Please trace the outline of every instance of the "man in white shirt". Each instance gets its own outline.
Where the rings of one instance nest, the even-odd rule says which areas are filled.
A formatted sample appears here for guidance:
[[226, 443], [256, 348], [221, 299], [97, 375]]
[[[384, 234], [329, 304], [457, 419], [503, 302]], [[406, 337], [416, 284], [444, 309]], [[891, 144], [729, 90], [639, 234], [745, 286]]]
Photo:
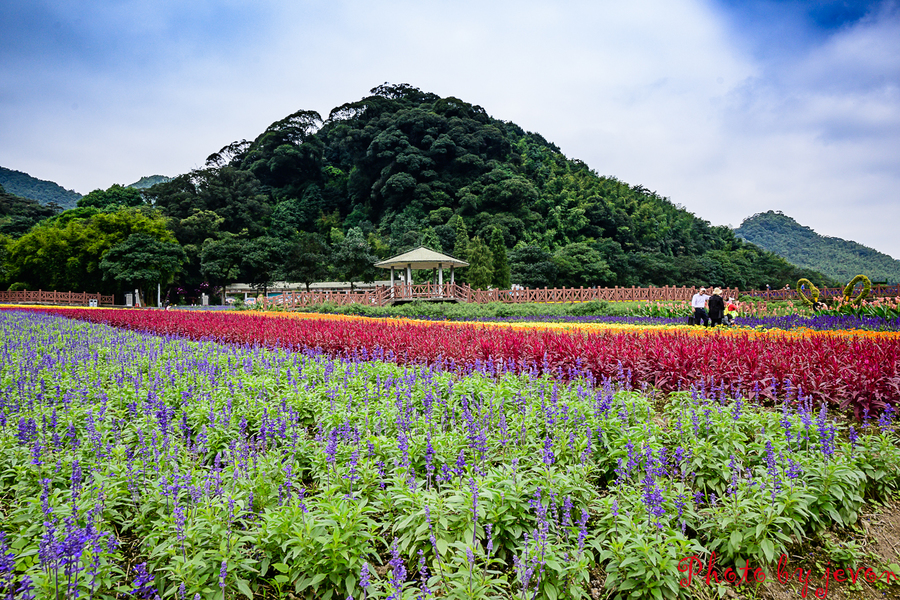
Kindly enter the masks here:
[[704, 326], [709, 326], [710, 319], [706, 309], [707, 303], [710, 296], [705, 293], [706, 289], [701, 287], [697, 294], [692, 297], [691, 305], [694, 310], [694, 321], [698, 326], [702, 320]]

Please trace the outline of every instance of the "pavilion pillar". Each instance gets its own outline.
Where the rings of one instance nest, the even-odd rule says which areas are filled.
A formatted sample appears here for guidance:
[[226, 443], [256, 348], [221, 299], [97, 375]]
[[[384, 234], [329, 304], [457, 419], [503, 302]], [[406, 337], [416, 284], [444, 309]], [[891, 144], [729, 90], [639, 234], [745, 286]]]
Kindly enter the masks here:
[[454, 275], [454, 267], [455, 266], [451, 265], [450, 270], [450, 282], [452, 286], [455, 282]]
[[391, 266], [390, 271], [390, 282], [391, 294], [390, 296], [393, 300], [394, 296], [394, 289], [395, 283], [394, 278], [395, 274], [395, 270], [394, 266]]
[[406, 281], [407, 285], [411, 285], [412, 283], [412, 274], [411, 263], [408, 263], [406, 269]]
[[443, 267], [441, 263], [438, 263], [438, 286], [440, 298], [444, 296], [443, 281]]

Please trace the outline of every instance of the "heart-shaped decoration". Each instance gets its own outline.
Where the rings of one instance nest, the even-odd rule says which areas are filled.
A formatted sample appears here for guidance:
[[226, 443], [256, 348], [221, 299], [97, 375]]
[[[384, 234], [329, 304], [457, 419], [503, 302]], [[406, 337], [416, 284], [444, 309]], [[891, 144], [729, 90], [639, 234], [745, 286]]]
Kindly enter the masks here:
[[[843, 291], [844, 301], [846, 302], [857, 303], [866, 298], [869, 294], [871, 290], [871, 281], [867, 276], [860, 274], [853, 278], [845, 287]], [[858, 283], [862, 283], [864, 288], [853, 298], [850, 297], [855, 287]]]
[[[798, 279], [796, 290], [801, 300], [808, 306], [814, 306], [818, 303], [820, 292], [818, 288], [809, 280], [805, 278]], [[808, 289], [811, 297], [807, 296], [804, 288]]]

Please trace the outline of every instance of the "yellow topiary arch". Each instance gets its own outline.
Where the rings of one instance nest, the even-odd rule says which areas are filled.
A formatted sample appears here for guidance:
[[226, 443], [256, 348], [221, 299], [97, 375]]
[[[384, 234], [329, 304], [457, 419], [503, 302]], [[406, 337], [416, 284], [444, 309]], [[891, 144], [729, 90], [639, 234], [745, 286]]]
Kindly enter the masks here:
[[[815, 306], [818, 302], [820, 294], [820, 290], [809, 280], [805, 278], [798, 279], [796, 290], [798, 295], [805, 305], [810, 306]], [[805, 285], [808, 289], [811, 297], [807, 296], [804, 289], [803, 289]]]
[[[844, 302], [859, 303], [868, 296], [871, 290], [871, 281], [867, 276], [860, 274], [853, 278], [845, 287], [843, 291]], [[852, 298], [850, 297], [856, 284], [863, 283], [863, 288], [857, 296]]]

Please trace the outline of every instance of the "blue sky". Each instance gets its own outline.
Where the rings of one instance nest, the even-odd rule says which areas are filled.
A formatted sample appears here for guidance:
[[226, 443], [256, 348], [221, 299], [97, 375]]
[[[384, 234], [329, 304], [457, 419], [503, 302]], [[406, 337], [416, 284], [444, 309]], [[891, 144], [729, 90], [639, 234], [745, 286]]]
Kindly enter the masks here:
[[302, 108], [326, 114], [335, 106], [360, 98], [382, 82], [404, 83], [481, 105], [493, 116], [538, 132], [599, 173], [652, 189], [715, 224], [738, 225], [747, 215], [777, 209], [824, 234], [860, 241], [900, 259], [900, 111], [900, 5], [895, 1], [654, 0], [566, 2], [439, 0], [232, 1], [111, 0], [5, 0], [0, 11], [0, 164], [84, 193], [153, 174], [175, 175], [203, 165], [206, 156], [233, 141], [257, 136], [268, 124]]

